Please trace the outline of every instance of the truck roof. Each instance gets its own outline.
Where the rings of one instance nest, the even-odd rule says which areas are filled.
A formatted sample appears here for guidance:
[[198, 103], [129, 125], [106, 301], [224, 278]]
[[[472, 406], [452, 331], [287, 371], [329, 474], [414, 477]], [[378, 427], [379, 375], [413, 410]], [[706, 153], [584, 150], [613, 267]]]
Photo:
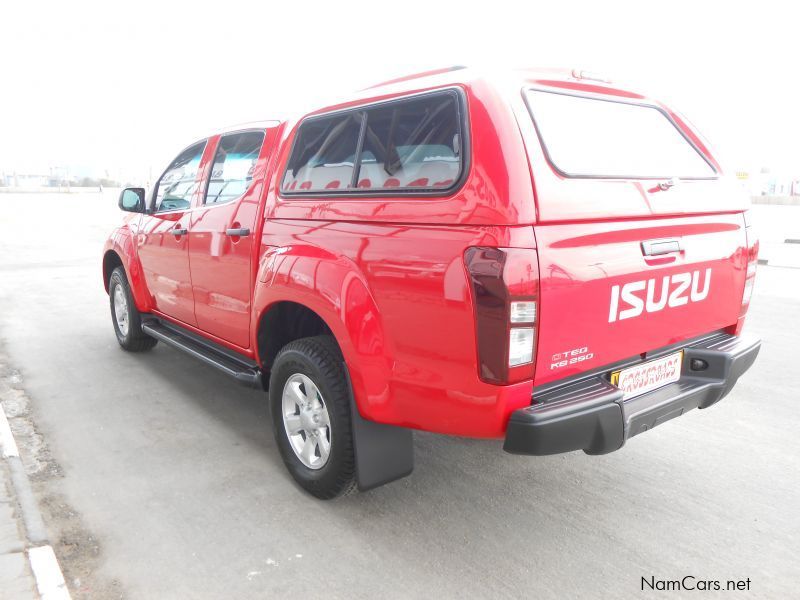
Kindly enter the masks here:
[[507, 91], [527, 84], [558, 88], [580, 92], [601, 94], [631, 99], [646, 100], [646, 96], [618, 86], [604, 78], [593, 73], [579, 69], [535, 67], [516, 69], [468, 67], [459, 65], [425, 71], [387, 80], [342, 96], [336, 102], [316, 106], [300, 115], [294, 115], [292, 119], [308, 114], [317, 114], [357, 105], [364, 102], [448, 86], [459, 86], [470, 87], [483, 84]]
[[267, 120], [250, 121], [231, 125], [215, 132], [215, 134], [223, 134], [251, 129], [264, 129], [277, 126], [283, 121], [275, 119], [271, 119]]
[[449, 85], [470, 86], [480, 81], [490, 82], [497, 85], [501, 82], [517, 81], [521, 85], [530, 84], [591, 93], [596, 93], [640, 100], [647, 99], [645, 95], [621, 88], [599, 75], [580, 69], [536, 67], [513, 69], [486, 69], [456, 65], [411, 74], [383, 81], [342, 96], [334, 103], [310, 105], [299, 114], [280, 119], [268, 119], [230, 125], [213, 133], [222, 134], [253, 128], [264, 128], [275, 127], [283, 122], [295, 121], [305, 115], [323, 113], [380, 98], [406, 94]]
[[619, 87], [601, 75], [578, 68], [560, 68], [534, 67], [511, 69], [485, 69], [462, 66], [454, 66], [421, 72], [385, 81], [365, 88], [357, 93], [357, 97], [362, 97], [364, 92], [373, 93], [384, 90], [396, 93], [413, 91], [418, 89], [450, 84], [469, 85], [477, 80], [515, 80], [525, 83], [575, 89], [628, 97], [643, 98], [641, 94]]

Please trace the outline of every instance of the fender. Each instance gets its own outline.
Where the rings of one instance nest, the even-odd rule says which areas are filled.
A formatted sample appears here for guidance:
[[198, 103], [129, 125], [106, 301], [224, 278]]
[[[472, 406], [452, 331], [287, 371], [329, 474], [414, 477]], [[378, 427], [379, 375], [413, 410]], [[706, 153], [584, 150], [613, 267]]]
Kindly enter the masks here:
[[[300, 244], [291, 246], [266, 246], [261, 258], [254, 293], [252, 323], [259, 323], [262, 315], [278, 302], [287, 301], [302, 304], [320, 316], [337, 339], [348, 369], [356, 405], [362, 417], [379, 422], [392, 422], [396, 419], [388, 399], [394, 351], [388, 346], [380, 314], [365, 279], [357, 267], [351, 260], [311, 245]], [[251, 327], [252, 347], [257, 347], [257, 327]]]
[[[141, 264], [136, 249], [137, 247], [135, 237], [138, 230], [138, 220], [134, 217], [113, 232], [104, 244], [103, 255], [104, 259], [110, 251], [118, 255], [125, 270], [136, 307], [141, 312], [150, 312], [152, 308], [151, 296], [148, 291]], [[108, 281], [104, 281], [104, 285], [108, 293]]]

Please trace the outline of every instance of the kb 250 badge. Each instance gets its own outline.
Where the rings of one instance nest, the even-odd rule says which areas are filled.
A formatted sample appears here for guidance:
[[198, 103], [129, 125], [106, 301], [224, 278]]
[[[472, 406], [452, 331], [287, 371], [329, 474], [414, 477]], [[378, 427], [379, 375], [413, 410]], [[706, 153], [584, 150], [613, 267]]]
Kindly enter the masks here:
[[552, 370], [561, 368], [583, 362], [594, 358], [594, 354], [589, 351], [588, 346], [565, 351], [560, 353], [556, 353], [552, 356], [550, 368]]

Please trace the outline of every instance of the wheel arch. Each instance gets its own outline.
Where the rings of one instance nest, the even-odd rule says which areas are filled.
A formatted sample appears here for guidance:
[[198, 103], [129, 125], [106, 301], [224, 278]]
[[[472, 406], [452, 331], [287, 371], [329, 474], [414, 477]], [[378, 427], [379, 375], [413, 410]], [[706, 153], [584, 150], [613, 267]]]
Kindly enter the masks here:
[[109, 293], [109, 280], [113, 270], [120, 266], [124, 269], [136, 307], [141, 312], [149, 312], [151, 308], [150, 296], [147, 290], [142, 268], [134, 249], [134, 245], [130, 232], [126, 229], [118, 229], [107, 241], [104, 248], [102, 263], [102, 271], [104, 290]]
[[102, 263], [103, 277], [103, 281], [106, 293], [109, 293], [109, 281], [112, 273], [116, 268], [120, 266], [124, 268], [124, 264], [119, 254], [115, 250], [111, 249], [106, 251], [104, 254]]
[[273, 303], [262, 311], [256, 330], [256, 348], [259, 362], [265, 371], [270, 371], [276, 357], [281, 348], [293, 341], [307, 337], [311, 337], [319, 335], [330, 335], [338, 343], [334, 334], [330, 327], [318, 313], [303, 304], [289, 300], [281, 300]]
[[392, 407], [388, 401], [393, 362], [393, 353], [385, 338], [383, 327], [376, 303], [368, 289], [366, 281], [355, 265], [341, 258], [298, 247], [281, 249], [278, 260], [262, 259], [262, 268], [256, 281], [253, 305], [255, 327], [251, 341], [263, 370], [267, 374], [278, 350], [296, 336], [331, 335], [335, 340], [345, 361], [357, 408], [364, 418], [384, 422], [393, 422]]

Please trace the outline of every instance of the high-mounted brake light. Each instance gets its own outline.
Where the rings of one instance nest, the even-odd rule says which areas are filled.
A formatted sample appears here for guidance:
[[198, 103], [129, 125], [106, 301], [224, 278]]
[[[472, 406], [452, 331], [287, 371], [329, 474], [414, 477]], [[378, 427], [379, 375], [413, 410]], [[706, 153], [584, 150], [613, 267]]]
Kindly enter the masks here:
[[605, 83], [612, 83], [609, 79], [597, 73], [592, 72], [584, 70], [576, 69], [572, 69], [572, 77], [576, 79], [580, 79], [600, 82]]
[[535, 249], [471, 247], [465, 253], [465, 263], [470, 279], [474, 299], [479, 368], [479, 376], [485, 381], [493, 383], [512, 383], [533, 377], [539, 289], [538, 257]]

